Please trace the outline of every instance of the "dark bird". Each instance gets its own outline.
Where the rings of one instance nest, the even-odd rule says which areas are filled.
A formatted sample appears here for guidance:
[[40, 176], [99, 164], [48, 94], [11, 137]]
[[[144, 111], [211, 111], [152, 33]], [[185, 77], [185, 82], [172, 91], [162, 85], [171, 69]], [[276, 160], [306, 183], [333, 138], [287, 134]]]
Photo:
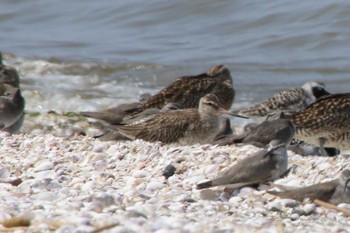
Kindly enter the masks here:
[[294, 136], [295, 130], [293, 124], [289, 120], [285, 119], [278, 119], [274, 120], [267, 120], [256, 126], [249, 131], [238, 135], [223, 136], [212, 143], [222, 146], [241, 143], [254, 145], [258, 147], [264, 147], [269, 144], [273, 140], [279, 140], [287, 145], [290, 143]]
[[281, 198], [294, 199], [298, 201], [302, 201], [307, 198], [312, 201], [316, 199], [323, 201], [329, 202], [335, 205], [342, 203], [350, 203], [350, 187], [349, 183], [350, 179], [350, 170], [346, 168], [341, 174], [340, 178], [331, 181], [320, 183], [315, 184], [310, 186], [303, 187], [290, 190], [278, 192], [276, 191], [266, 191], [269, 193], [281, 197]]
[[18, 88], [20, 84], [20, 79], [16, 69], [13, 67], [7, 66], [3, 64], [3, 59], [1, 51], [0, 53], [0, 83], [8, 84], [14, 87], [16, 87]]
[[7, 132], [12, 133], [16, 133], [21, 127], [23, 123], [24, 108], [25, 102], [24, 98], [22, 97], [20, 89], [12, 86], [8, 84], [4, 84], [0, 83], [0, 129]]
[[340, 151], [350, 149], [350, 93], [344, 93], [342, 94], [335, 94], [322, 97], [302, 111], [294, 114], [289, 118], [296, 129], [295, 138], [320, 147], [322, 156], [327, 154], [323, 147], [334, 147], [340, 150]]
[[288, 156], [285, 144], [278, 140], [273, 140], [269, 145], [268, 149], [263, 149], [248, 157], [240, 161], [225, 172], [212, 180], [207, 181], [203, 181], [197, 184], [197, 189], [201, 189], [208, 188], [216, 186], [224, 186], [229, 187], [235, 189], [245, 186], [262, 183], [273, 180], [278, 178], [282, 175], [287, 171], [288, 163]]
[[139, 99], [139, 102], [126, 103], [118, 105], [118, 106], [106, 109], [106, 110], [94, 112], [87, 111], [83, 112], [80, 112], [80, 114], [86, 117], [102, 120], [112, 125], [117, 125], [122, 123], [125, 116], [129, 115], [131, 110], [132, 110], [136, 108], [141, 105], [140, 104], [148, 99], [150, 95], [148, 94], [142, 94]]
[[199, 100], [207, 94], [215, 94], [218, 98], [223, 108], [229, 110], [234, 100], [235, 92], [230, 72], [224, 65], [215, 65], [209, 69], [207, 73], [203, 73], [198, 75], [181, 77], [179, 78], [156, 94], [149, 97], [147, 101], [135, 109], [136, 113], [149, 108], [156, 108], [160, 109], [168, 103], [173, 102], [178, 103], [183, 109], [188, 108], [198, 108]]
[[116, 129], [122, 134], [132, 139], [141, 139], [152, 142], [156, 141], [160, 141], [164, 143], [178, 143], [182, 145], [190, 145], [198, 143], [202, 144], [207, 143], [218, 133], [219, 127], [219, 123], [218, 116], [222, 114], [227, 114], [234, 115], [220, 107], [220, 103], [217, 97], [213, 94], [208, 94], [201, 98], [198, 109], [193, 108], [170, 111], [155, 115], [140, 123], [122, 126], [110, 126]]
[[290, 88], [282, 91], [276, 94], [272, 97], [268, 99], [263, 102], [251, 107], [247, 109], [243, 109], [239, 112], [245, 115], [251, 117], [265, 117], [271, 113], [277, 111], [287, 111], [298, 112], [304, 109], [315, 101], [322, 96], [330, 94], [323, 88], [325, 88], [324, 84], [320, 82], [313, 81], [309, 81], [300, 87]]

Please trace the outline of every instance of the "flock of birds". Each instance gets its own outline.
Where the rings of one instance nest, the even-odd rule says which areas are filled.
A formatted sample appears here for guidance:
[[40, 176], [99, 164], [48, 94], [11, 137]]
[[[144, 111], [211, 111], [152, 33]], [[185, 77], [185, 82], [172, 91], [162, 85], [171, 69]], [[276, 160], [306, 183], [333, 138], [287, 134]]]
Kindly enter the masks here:
[[[246, 109], [242, 109], [236, 113], [229, 111], [234, 100], [235, 91], [230, 71], [223, 65], [215, 65], [206, 72], [198, 75], [180, 77], [168, 86], [153, 95], [142, 94], [138, 102], [124, 104], [99, 112], [80, 112], [84, 116], [105, 121], [106, 132], [102, 135], [96, 136], [102, 140], [131, 140], [140, 139], [151, 142], [160, 141], [167, 144], [173, 143], [182, 145], [205, 144], [209, 143], [217, 145], [250, 144], [263, 148], [255, 154], [243, 159], [223, 173], [211, 180], [202, 181], [197, 184], [197, 190], [217, 186], [223, 186], [235, 189], [245, 186], [258, 184], [277, 179], [288, 174], [288, 155], [287, 150], [300, 150], [305, 145], [316, 146], [320, 155], [334, 155], [339, 151], [350, 149], [350, 93], [331, 94], [326, 91], [323, 83], [312, 81], [307, 82], [303, 86], [284, 90], [263, 102]], [[17, 133], [23, 124], [24, 112], [24, 101], [19, 88], [19, 76], [14, 68], [3, 65], [0, 52], [0, 122], [2, 130], [12, 133]], [[273, 195], [301, 200], [305, 198], [322, 200], [335, 204], [346, 202], [350, 204], [350, 170], [344, 169], [339, 179], [306, 187], [278, 192], [268, 191]], [[255, 119], [257, 123], [251, 123], [245, 126], [242, 134], [235, 134], [228, 116], [242, 117]], [[308, 150], [303, 150], [306, 155]]]

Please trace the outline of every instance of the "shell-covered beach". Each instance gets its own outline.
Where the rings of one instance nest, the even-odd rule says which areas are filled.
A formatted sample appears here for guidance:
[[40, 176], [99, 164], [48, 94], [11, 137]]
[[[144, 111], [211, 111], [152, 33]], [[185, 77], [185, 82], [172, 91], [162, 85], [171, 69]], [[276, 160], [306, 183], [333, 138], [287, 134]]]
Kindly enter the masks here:
[[[259, 149], [251, 145], [218, 147], [210, 145], [170, 146], [138, 140], [130, 142], [102, 142], [89, 136], [78, 135], [88, 124], [86, 120], [76, 117], [46, 114], [26, 117], [24, 130], [29, 133], [15, 135], [1, 134], [1, 181], [22, 180], [20, 184], [1, 183], [0, 221], [15, 216], [22, 217], [31, 221], [30, 227], [8, 228], [1, 227], [1, 232], [93, 232], [104, 227], [111, 226], [105, 232], [308, 232], [348, 232], [350, 228], [349, 218], [340, 212], [317, 206], [311, 202], [300, 203], [289, 199], [282, 199], [266, 193], [266, 189], [271, 188], [271, 184], [261, 185], [258, 189], [247, 187], [234, 192], [232, 196], [224, 192], [222, 187], [202, 191], [196, 190], [195, 184], [203, 179], [212, 178], [219, 172]], [[341, 171], [349, 167], [349, 160], [342, 155], [334, 157], [301, 156], [289, 151], [289, 165], [294, 167], [288, 176], [272, 183], [294, 187], [304, 186], [337, 178]], [[170, 163], [176, 168], [175, 174], [166, 179], [163, 175], [164, 169]], [[349, 204], [341, 204], [340, 207], [350, 208]]]
[[[19, 73], [21, 93], [25, 99], [24, 122], [19, 132], [13, 135], [0, 131], [0, 232], [80, 232], [84, 233], [109, 232], [119, 233], [134, 232], [189, 232], [350, 232], [350, 204], [339, 204], [336, 210], [324, 207], [306, 199], [303, 203], [268, 194], [266, 190], [278, 190], [281, 185], [293, 188], [306, 186], [339, 178], [342, 171], [350, 168], [349, 154], [342, 154], [332, 157], [304, 156], [288, 151], [290, 172], [283, 178], [259, 186], [242, 188], [230, 193], [222, 186], [198, 191], [196, 187], [197, 182], [212, 178], [260, 149], [252, 145], [233, 145], [227, 146], [201, 145], [181, 146], [147, 142], [140, 140], [119, 142], [94, 139], [105, 130], [98, 129], [96, 121], [78, 115], [84, 111], [97, 111], [138, 100], [140, 95], [147, 93], [154, 94], [179, 77], [204, 73], [214, 65], [225, 65], [231, 72], [235, 97], [230, 110], [236, 112], [262, 101], [287, 88], [298, 87], [309, 81], [322, 82], [329, 94], [350, 92], [349, 70], [350, 52], [350, 1], [282, 1], [226, 0], [131, 1], [123, 0], [89, 1], [21, 1], [3, 0], [0, 9], [0, 38], [4, 64], [15, 68]], [[231, 117], [231, 124], [238, 134], [248, 121]]]

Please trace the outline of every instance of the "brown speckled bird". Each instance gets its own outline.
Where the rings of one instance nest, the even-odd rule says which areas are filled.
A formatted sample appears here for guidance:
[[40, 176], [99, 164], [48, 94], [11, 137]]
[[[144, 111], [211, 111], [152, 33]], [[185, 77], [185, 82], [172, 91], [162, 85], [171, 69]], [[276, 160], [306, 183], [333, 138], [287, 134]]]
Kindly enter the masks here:
[[221, 108], [220, 107], [220, 103], [217, 97], [213, 94], [208, 94], [201, 98], [198, 109], [192, 109], [194, 108], [170, 111], [154, 115], [154, 116], [140, 123], [122, 126], [110, 126], [116, 129], [122, 134], [132, 139], [141, 139], [152, 142], [156, 141], [160, 141], [164, 143], [178, 143], [182, 145], [190, 145], [198, 143], [202, 144], [207, 143], [218, 133], [219, 127], [219, 121], [218, 116], [221, 114], [233, 114]]
[[302, 201], [308, 197], [311, 201], [317, 199], [331, 203], [337, 205], [341, 203], [350, 203], [350, 187], [349, 183], [350, 179], [350, 170], [346, 169], [341, 174], [340, 178], [330, 181], [316, 184], [309, 186], [294, 189], [290, 190], [277, 192], [278, 191], [266, 191], [269, 193], [283, 198], [294, 199], [298, 201]]
[[304, 84], [300, 87], [289, 88], [278, 93], [263, 102], [251, 107], [247, 109], [242, 109], [240, 112], [244, 115], [251, 117], [265, 117], [271, 113], [277, 111], [289, 111], [296, 112], [300, 111], [304, 109], [315, 101], [322, 96], [330, 94], [323, 88], [325, 87], [323, 83], [314, 81], [309, 81]]
[[289, 118], [296, 129], [295, 138], [302, 140], [320, 147], [322, 156], [328, 154], [324, 151], [324, 147], [334, 147], [341, 150], [346, 150], [350, 148], [350, 93], [344, 93], [342, 94], [335, 94], [322, 97], [303, 111], [294, 114]]
[[207, 73], [191, 76], [185, 76], [179, 78], [156, 94], [152, 96], [134, 111], [139, 112], [149, 108], [158, 108], [160, 109], [169, 102], [174, 102], [179, 104], [183, 108], [198, 108], [199, 99], [204, 96], [211, 93], [217, 96], [223, 108], [229, 110], [233, 102], [235, 94], [235, 91], [233, 87], [233, 82], [229, 70], [223, 65], [215, 65], [209, 69]]

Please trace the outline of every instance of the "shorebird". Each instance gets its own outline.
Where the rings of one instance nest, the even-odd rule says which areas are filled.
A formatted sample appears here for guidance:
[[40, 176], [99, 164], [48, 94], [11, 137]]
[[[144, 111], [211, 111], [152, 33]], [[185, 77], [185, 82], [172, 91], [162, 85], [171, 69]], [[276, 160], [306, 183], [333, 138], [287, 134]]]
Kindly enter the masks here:
[[[293, 139], [291, 143], [287, 146], [287, 150], [291, 151], [302, 156], [309, 156], [311, 155], [316, 156], [320, 156], [321, 154], [321, 149], [317, 146], [295, 139]], [[324, 148], [327, 154], [327, 156], [335, 156], [339, 154], [341, 152], [335, 148]]]
[[215, 94], [218, 98], [223, 108], [227, 110], [230, 109], [234, 99], [235, 93], [233, 86], [233, 82], [229, 70], [223, 65], [215, 65], [208, 70], [207, 73], [203, 73], [198, 75], [180, 77], [168, 86], [163, 89], [156, 94], [151, 96], [147, 101], [133, 111], [139, 112], [149, 108], [156, 108], [160, 109], [169, 102], [174, 102], [179, 104], [183, 109], [188, 108], [198, 108], [199, 99], [208, 94]]
[[294, 189], [290, 190], [277, 192], [278, 191], [266, 191], [269, 193], [278, 196], [282, 198], [294, 199], [298, 201], [302, 201], [307, 198], [312, 201], [316, 199], [323, 201], [329, 202], [333, 204], [337, 205], [341, 203], [350, 203], [350, 183], [349, 185], [350, 177], [350, 170], [346, 168], [341, 174], [340, 178], [330, 181], [316, 184], [309, 186]]
[[7, 132], [14, 133], [18, 131], [21, 127], [23, 122], [23, 113], [25, 101], [21, 94], [20, 89], [12, 86], [8, 84], [4, 84], [0, 83], [0, 129]]
[[117, 125], [122, 123], [125, 116], [130, 115], [129, 111], [130, 111], [138, 107], [141, 103], [146, 101], [149, 97], [151, 95], [147, 94], [142, 94], [139, 99], [139, 102], [126, 103], [118, 105], [118, 106], [106, 109], [106, 110], [95, 112], [86, 111], [84, 112], [80, 112], [80, 114], [86, 117], [102, 120], [112, 125]]
[[224, 186], [235, 189], [245, 186], [262, 183], [276, 179], [282, 175], [287, 171], [288, 163], [288, 156], [285, 144], [278, 140], [273, 140], [269, 145], [267, 149], [263, 149], [257, 152], [253, 155], [246, 158], [240, 161], [225, 172], [212, 180], [206, 180], [201, 182], [197, 184], [197, 189], [201, 189], [208, 188], [216, 186]]
[[190, 145], [198, 143], [202, 144], [207, 143], [218, 133], [219, 127], [218, 115], [225, 114], [235, 115], [220, 107], [220, 103], [217, 97], [213, 94], [208, 94], [201, 98], [198, 109], [183, 109], [165, 112], [160, 114], [157, 114], [140, 123], [122, 126], [110, 126], [116, 129], [122, 134], [132, 139], [141, 139], [152, 142], [156, 141], [160, 141], [164, 143], [177, 143], [183, 145]]
[[278, 111], [287, 111], [298, 112], [304, 109], [315, 101], [322, 96], [330, 94], [324, 89], [325, 87], [323, 83], [314, 81], [309, 81], [304, 84], [300, 87], [290, 88], [282, 91], [276, 94], [272, 97], [268, 99], [263, 102], [249, 108], [240, 110], [240, 113], [247, 116], [259, 118], [260, 117], [264, 117], [273, 112]]
[[334, 147], [338, 149], [342, 152], [344, 150], [350, 149], [350, 93], [345, 93], [341, 94], [335, 94], [326, 96], [319, 99], [304, 110], [294, 114], [289, 118], [295, 127], [296, 129], [295, 138], [320, 147], [322, 156], [327, 154], [323, 147]]
[[223, 136], [212, 143], [222, 146], [240, 143], [248, 144], [252, 144], [258, 147], [264, 147], [269, 144], [273, 140], [279, 140], [287, 145], [292, 141], [295, 131], [293, 124], [289, 120], [285, 119], [278, 119], [274, 120], [267, 120], [256, 126], [249, 131], [238, 135]]
[[13, 67], [7, 66], [3, 64], [2, 54], [0, 51], [0, 83], [8, 84], [10, 85], [18, 88], [20, 83], [20, 79], [16, 69]]
[[[161, 110], [152, 108], [153, 109], [147, 109], [144, 111], [134, 115], [125, 116], [122, 121], [121, 124], [138, 124], [145, 121], [153, 116], [153, 115], [162, 113], [175, 110], [180, 109], [179, 105], [175, 103], [168, 103], [168, 104], [164, 106]], [[109, 129], [104, 133], [95, 137], [96, 138], [103, 141], [113, 141], [128, 140], [132, 140], [121, 133], [117, 130]]]

